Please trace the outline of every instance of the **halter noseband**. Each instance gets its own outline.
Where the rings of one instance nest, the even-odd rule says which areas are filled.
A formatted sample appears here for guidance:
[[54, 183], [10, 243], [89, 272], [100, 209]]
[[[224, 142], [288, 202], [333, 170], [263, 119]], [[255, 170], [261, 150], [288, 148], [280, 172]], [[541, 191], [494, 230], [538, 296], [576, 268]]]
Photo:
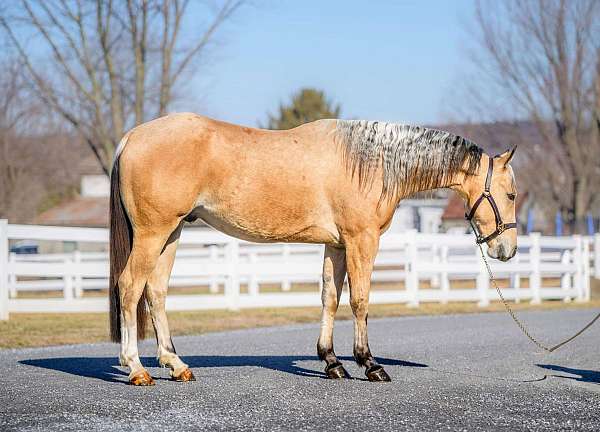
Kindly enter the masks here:
[[[489, 157], [489, 165], [485, 182], [485, 188], [479, 198], [478, 198], [469, 212], [465, 214], [465, 218], [470, 224], [476, 236], [476, 243], [479, 244], [485, 243], [497, 237], [505, 231], [512, 228], [516, 229], [517, 225], [516, 222], [510, 223], [503, 223], [500, 213], [493, 197], [490, 192], [491, 182], [493, 171], [493, 158]], [[472, 220], [479, 206], [484, 199], [488, 201], [495, 215], [496, 226], [496, 230], [487, 236], [485, 238]]]

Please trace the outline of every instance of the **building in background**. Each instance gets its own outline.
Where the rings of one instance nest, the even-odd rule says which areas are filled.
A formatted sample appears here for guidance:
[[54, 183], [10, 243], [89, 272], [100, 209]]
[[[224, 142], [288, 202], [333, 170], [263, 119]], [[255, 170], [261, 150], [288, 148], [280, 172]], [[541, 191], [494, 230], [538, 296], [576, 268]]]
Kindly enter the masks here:
[[64, 226], [93, 227], [108, 227], [109, 217], [109, 201], [110, 185], [108, 177], [104, 174], [97, 162], [91, 157], [83, 160], [78, 168], [80, 175], [80, 187], [78, 195], [62, 202], [38, 215], [34, 222], [41, 225]]
[[440, 191], [435, 193], [431, 193], [426, 196], [419, 196], [402, 200], [393, 217], [392, 223], [388, 229], [388, 232], [398, 233], [413, 229], [425, 233], [436, 233], [440, 232], [441, 222], [441, 218], [448, 201], [447, 191]]

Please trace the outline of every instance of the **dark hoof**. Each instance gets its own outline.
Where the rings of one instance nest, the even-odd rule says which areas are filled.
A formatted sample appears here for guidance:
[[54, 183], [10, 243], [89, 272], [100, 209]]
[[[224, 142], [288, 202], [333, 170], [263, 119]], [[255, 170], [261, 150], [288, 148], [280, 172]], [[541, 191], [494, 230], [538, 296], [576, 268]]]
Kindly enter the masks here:
[[151, 386], [155, 385], [154, 381], [147, 371], [143, 370], [129, 378], [129, 382], [131, 385], [140, 386]]
[[173, 381], [181, 382], [185, 382], [196, 381], [196, 379], [191, 370], [189, 369], [190, 368], [186, 369], [181, 373], [177, 376], [170, 376]]
[[367, 369], [365, 373], [369, 381], [374, 382], [389, 382], [392, 380], [389, 376], [385, 371], [382, 366], [378, 365], [374, 365]]
[[333, 363], [329, 365], [325, 368], [325, 372], [328, 378], [333, 379], [349, 378], [350, 377], [348, 373], [344, 368], [342, 364], [338, 362], [339, 363]]

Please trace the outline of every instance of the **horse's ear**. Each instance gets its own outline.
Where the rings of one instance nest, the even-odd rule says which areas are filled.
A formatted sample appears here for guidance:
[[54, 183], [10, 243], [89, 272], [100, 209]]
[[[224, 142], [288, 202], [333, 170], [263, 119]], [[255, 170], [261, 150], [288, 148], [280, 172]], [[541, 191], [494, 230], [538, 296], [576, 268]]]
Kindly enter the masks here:
[[496, 157], [500, 163], [504, 166], [507, 166], [511, 161], [517, 148], [516, 144], [512, 148], [497, 156]]

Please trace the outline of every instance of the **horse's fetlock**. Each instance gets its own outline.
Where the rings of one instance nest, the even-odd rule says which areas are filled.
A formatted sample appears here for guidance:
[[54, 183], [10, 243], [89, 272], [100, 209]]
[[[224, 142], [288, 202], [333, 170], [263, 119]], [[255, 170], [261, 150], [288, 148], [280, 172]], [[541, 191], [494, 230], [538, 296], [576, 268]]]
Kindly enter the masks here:
[[124, 366], [124, 367], [129, 365], [130, 359], [124, 355], [122, 354], [120, 354], [119, 357], [119, 362], [120, 366]]
[[319, 341], [317, 344], [317, 352], [319, 359], [323, 361], [327, 361], [331, 359], [335, 359], [335, 354], [331, 345], [322, 345]]
[[369, 347], [368, 346], [364, 347], [361, 347], [355, 346], [353, 352], [354, 358], [356, 362], [359, 366], [365, 366], [369, 363], [372, 358]]

